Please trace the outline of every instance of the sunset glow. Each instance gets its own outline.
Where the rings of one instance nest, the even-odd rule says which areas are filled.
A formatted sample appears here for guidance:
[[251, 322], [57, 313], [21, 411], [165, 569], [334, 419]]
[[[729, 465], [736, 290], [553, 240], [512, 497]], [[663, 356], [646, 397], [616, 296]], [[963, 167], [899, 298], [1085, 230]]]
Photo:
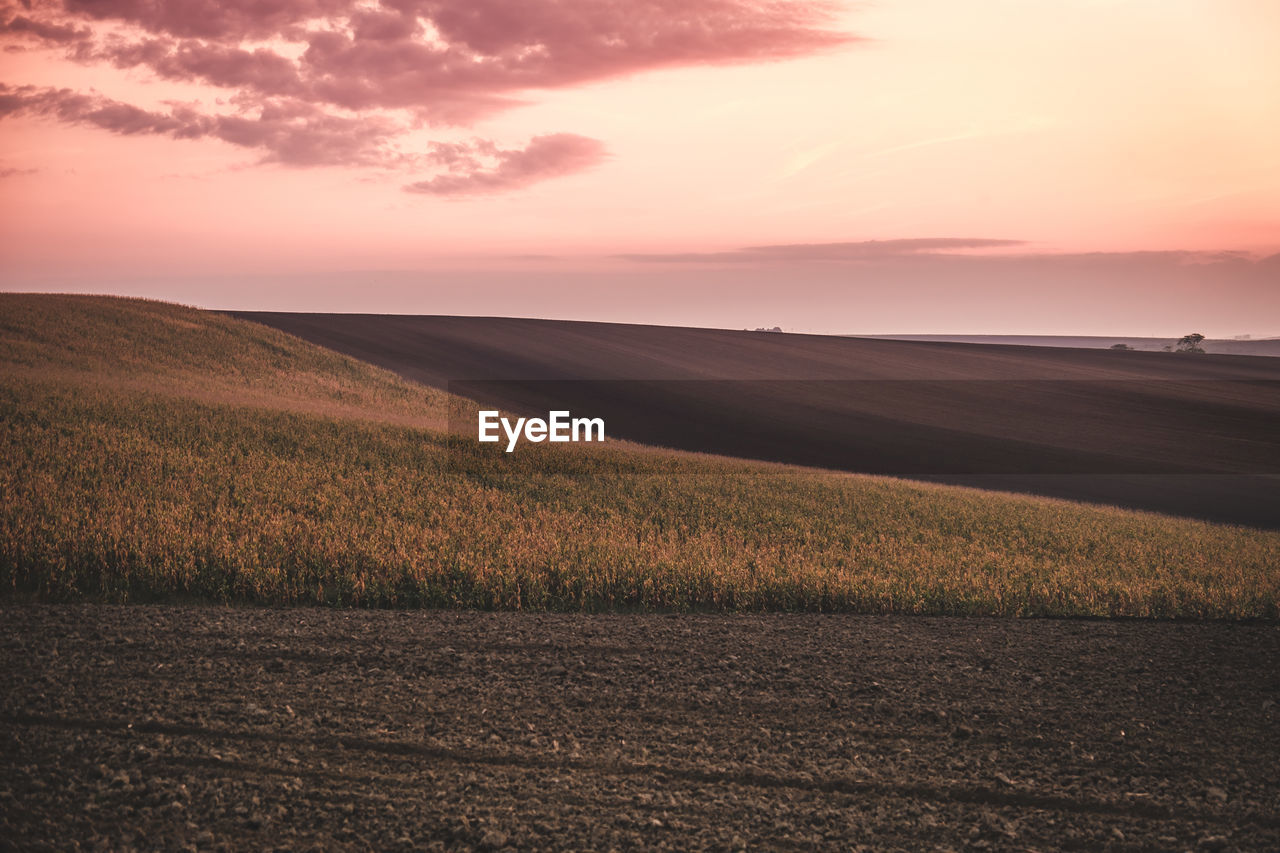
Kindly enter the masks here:
[[722, 0], [535, 0], [305, 0], [145, 3], [138, 0], [31, 0], [0, 11], [0, 188], [0, 288], [148, 295], [208, 307], [537, 316], [734, 327], [776, 324], [803, 331], [1118, 334], [1280, 335], [1280, 6], [1268, 0], [1099, 0], [1080, 2], [901, 0], [833, 5]]

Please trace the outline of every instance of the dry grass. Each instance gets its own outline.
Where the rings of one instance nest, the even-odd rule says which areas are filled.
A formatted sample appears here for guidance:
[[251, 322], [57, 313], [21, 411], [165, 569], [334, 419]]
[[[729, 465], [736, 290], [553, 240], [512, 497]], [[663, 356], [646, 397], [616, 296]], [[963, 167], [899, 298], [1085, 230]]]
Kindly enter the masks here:
[[468, 406], [375, 368], [245, 321], [160, 303], [99, 298], [0, 295], [0, 597], [131, 600], [186, 598], [238, 602], [550, 609], [772, 609], [1014, 615], [1275, 618], [1280, 587], [1280, 534], [1041, 499], [660, 451], [628, 446], [523, 446], [515, 455], [449, 437], [443, 426], [450, 406]]
[[445, 429], [447, 396], [441, 392], [404, 382], [393, 374], [257, 324], [243, 322], [227, 316], [155, 301], [84, 296], [0, 294], [0, 368], [6, 377], [23, 378], [59, 385], [90, 385], [129, 394], [148, 391], [210, 402], [278, 409]]

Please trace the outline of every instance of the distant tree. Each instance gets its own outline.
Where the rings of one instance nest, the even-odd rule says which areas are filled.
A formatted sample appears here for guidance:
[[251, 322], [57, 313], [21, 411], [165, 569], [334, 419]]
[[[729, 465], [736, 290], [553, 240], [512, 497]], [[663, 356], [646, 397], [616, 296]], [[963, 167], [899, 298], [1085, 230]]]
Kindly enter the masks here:
[[1205, 339], [1205, 335], [1198, 333], [1192, 333], [1181, 338], [1178, 342], [1176, 351], [1184, 353], [1206, 353], [1201, 344]]
[[1115, 350], [1132, 350], [1132, 347], [1125, 343], [1116, 343], [1111, 346], [1110, 349]]

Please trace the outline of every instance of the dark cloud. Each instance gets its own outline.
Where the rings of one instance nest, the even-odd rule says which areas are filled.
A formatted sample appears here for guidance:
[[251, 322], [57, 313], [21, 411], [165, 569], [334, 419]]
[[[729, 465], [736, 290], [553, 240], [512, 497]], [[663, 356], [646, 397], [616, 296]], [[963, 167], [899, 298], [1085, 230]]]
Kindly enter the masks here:
[[[604, 146], [597, 140], [571, 134], [551, 134], [534, 137], [525, 149], [499, 150], [490, 143], [482, 141], [470, 147], [453, 144], [436, 146], [437, 151], [432, 154], [450, 171], [431, 179], [407, 185], [404, 189], [412, 193], [449, 196], [495, 193], [524, 187], [545, 179], [574, 173], [598, 164], [605, 156]], [[485, 166], [486, 161], [491, 161], [493, 166]]]
[[[0, 41], [34, 37], [64, 49], [75, 62], [146, 70], [161, 78], [217, 86], [244, 115], [224, 116], [159, 113], [93, 96], [86, 103], [63, 91], [47, 106], [29, 92], [23, 111], [125, 133], [158, 133], [183, 138], [214, 137], [267, 152], [265, 159], [295, 165], [364, 164], [435, 165], [443, 171], [406, 187], [413, 192], [441, 195], [497, 192], [591, 166], [603, 157], [601, 143], [570, 134], [536, 136], [525, 149], [437, 146], [420, 156], [393, 156], [384, 149], [398, 133], [421, 123], [462, 125], [525, 101], [529, 93], [665, 67], [769, 61], [799, 56], [852, 42], [852, 36], [831, 29], [834, 8], [821, 0], [518, 0], [384, 0], [376, 5], [357, 0], [50, 0], [11, 17], [0, 31]], [[405, 111], [400, 120], [387, 118], [387, 111]], [[282, 104], [296, 112], [285, 119]]]
[[293, 62], [269, 50], [258, 48], [253, 50], [196, 41], [177, 41], [162, 39], [150, 39], [124, 44], [114, 44], [97, 52], [96, 56], [110, 61], [113, 65], [123, 68], [146, 66], [159, 76], [167, 79], [204, 82], [219, 87], [249, 90], [261, 97], [295, 97], [303, 94], [304, 89]]
[[329, 115], [305, 103], [265, 103], [255, 116], [211, 115], [180, 105], [167, 112], [155, 112], [99, 96], [81, 94], [68, 89], [0, 86], [0, 117], [27, 115], [52, 117], [67, 123], [96, 127], [121, 135], [158, 134], [180, 139], [215, 138], [242, 147], [263, 151], [262, 161], [295, 166], [394, 166], [399, 158], [386, 143], [400, 128], [386, 121], [360, 120]]
[[[235, 4], [189, 21], [182, 11], [189, 3], [154, 4], [108, 0], [91, 4], [93, 16], [133, 22], [160, 38], [107, 45], [92, 55], [123, 67], [146, 66], [162, 77], [241, 87], [263, 96], [294, 96], [349, 109], [410, 109], [435, 122], [463, 123], [518, 102], [513, 93], [564, 86], [667, 66], [762, 61], [796, 56], [848, 42], [850, 37], [820, 27], [828, 19], [824, 7], [810, 3], [762, 6], [738, 0], [600, 2], [596, 0], [525, 0], [519, 3], [458, 0], [439, 2], [390, 1], [375, 9], [300, 2], [291, 17], [286, 3], [269, 4], [259, 21]], [[298, 61], [260, 49], [251, 54], [238, 46], [245, 38], [284, 37], [306, 45]], [[317, 14], [319, 6], [327, 6], [329, 18]]]
[[580, 171], [604, 159], [604, 146], [597, 140], [571, 134], [553, 134], [534, 137], [524, 149], [502, 149], [490, 140], [477, 140], [467, 143], [434, 143], [426, 156], [412, 157], [397, 152], [389, 142], [404, 129], [390, 120], [374, 117], [356, 119], [329, 114], [304, 101], [267, 101], [253, 115], [213, 115], [180, 104], [165, 112], [152, 111], [96, 95], [85, 95], [72, 90], [0, 84], [0, 118], [19, 115], [51, 117], [67, 123], [96, 127], [119, 135], [157, 134], [179, 139], [215, 138], [234, 145], [262, 152], [262, 161], [292, 166], [362, 166], [397, 168], [431, 164], [444, 169], [442, 175], [404, 187], [409, 192], [446, 196], [492, 193], [524, 187], [541, 180]]
[[0, 33], [21, 36], [25, 35], [56, 44], [67, 44], [83, 41], [91, 37], [91, 30], [87, 27], [47, 21], [36, 20], [24, 15], [17, 15], [5, 23], [0, 25]]
[[[826, 8], [810, 3], [760, 5], [740, 0], [613, 0], [528, 0], [518, 3], [490, 0], [391, 0], [383, 5], [402, 13], [401, 22], [429, 20], [436, 37], [428, 40], [421, 29], [401, 24], [407, 35], [360, 38], [361, 19], [353, 19], [354, 35], [336, 28], [312, 33], [299, 69], [317, 97], [349, 108], [412, 107], [430, 115], [440, 101], [457, 111], [460, 102], [469, 102], [476, 114], [505, 105], [511, 92], [553, 88], [669, 66], [763, 61], [797, 56], [848, 42], [850, 37], [824, 29]], [[378, 27], [379, 34], [391, 32], [392, 23]]]
[[670, 262], [757, 263], [807, 261], [855, 261], [951, 252], [974, 249], [1007, 248], [1026, 244], [1019, 240], [974, 238], [911, 238], [852, 242], [764, 245], [723, 252], [631, 254], [620, 256], [629, 260], [652, 262]]
[[358, 42], [391, 42], [415, 39], [423, 34], [424, 28], [417, 16], [397, 11], [388, 11], [381, 9], [362, 9], [352, 14], [348, 22], [354, 40]]
[[265, 39], [312, 20], [351, 14], [357, 5], [351, 0], [159, 0], [65, 0], [65, 12], [89, 20], [108, 21], [132, 24], [149, 33], [214, 40]]

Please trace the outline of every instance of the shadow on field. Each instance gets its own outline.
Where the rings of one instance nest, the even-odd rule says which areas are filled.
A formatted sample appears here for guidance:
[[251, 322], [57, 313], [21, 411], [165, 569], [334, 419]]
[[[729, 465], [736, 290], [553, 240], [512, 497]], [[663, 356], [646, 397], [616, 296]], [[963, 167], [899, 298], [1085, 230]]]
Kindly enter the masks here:
[[[1280, 358], [900, 341], [521, 319], [241, 312], [237, 314], [469, 398], [529, 416], [559, 409], [605, 420], [609, 436], [678, 449], [1080, 500], [1261, 527], [1280, 526]], [[465, 435], [475, 424], [455, 424]]]

